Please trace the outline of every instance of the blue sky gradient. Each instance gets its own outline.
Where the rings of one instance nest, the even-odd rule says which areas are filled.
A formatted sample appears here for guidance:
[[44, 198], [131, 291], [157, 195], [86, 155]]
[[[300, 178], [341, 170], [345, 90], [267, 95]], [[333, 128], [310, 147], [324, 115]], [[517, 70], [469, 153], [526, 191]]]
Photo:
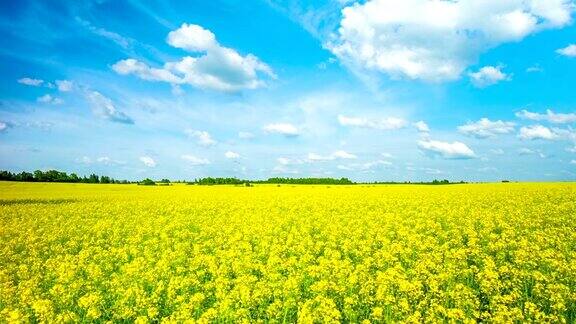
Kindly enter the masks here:
[[[346, 177], [360, 181], [424, 181], [441, 178], [470, 181], [571, 181], [576, 180], [576, 45], [576, 28], [573, 24], [575, 2], [563, 0], [445, 1], [416, 0], [318, 1], [279, 0], [245, 1], [226, 0], [204, 1], [38, 1], [24, 0], [0, 2], [0, 81], [0, 169], [16, 171], [53, 168], [80, 174], [98, 173], [121, 179], [161, 178], [190, 179], [206, 176], [232, 176], [255, 179], [277, 176], [304, 177]], [[441, 20], [434, 9], [447, 14]]]

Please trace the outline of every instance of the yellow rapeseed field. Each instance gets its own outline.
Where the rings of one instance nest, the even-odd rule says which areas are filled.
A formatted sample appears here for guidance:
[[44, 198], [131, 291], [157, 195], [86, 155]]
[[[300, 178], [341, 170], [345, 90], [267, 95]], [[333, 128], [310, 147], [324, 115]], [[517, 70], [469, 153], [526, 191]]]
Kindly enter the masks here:
[[436, 186], [399, 185], [391, 186], [315, 186], [265, 185], [250, 187], [159, 186], [15, 183], [0, 183], [0, 322], [113, 322], [122, 321], [178, 323], [188, 320], [202, 322], [506, 322], [576, 322], [576, 184], [492, 184]]

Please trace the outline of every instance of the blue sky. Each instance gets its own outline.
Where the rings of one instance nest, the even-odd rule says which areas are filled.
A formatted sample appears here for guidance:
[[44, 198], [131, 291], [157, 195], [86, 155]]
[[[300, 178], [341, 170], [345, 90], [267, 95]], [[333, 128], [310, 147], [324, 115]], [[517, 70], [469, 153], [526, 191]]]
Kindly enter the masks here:
[[23, 0], [0, 3], [0, 84], [0, 169], [15, 171], [53, 168], [80, 174], [97, 173], [123, 179], [159, 178], [190, 179], [206, 176], [234, 176], [242, 178], [293, 177], [344, 177], [364, 181], [418, 181], [444, 178], [456, 181], [496, 181], [504, 179], [527, 181], [576, 180], [576, 28], [573, 24], [575, 2], [566, 0], [488, 0], [448, 1], [414, 0], [316, 1], [282, 0], [242, 1], [231, 0], [199, 1], [35, 1]]

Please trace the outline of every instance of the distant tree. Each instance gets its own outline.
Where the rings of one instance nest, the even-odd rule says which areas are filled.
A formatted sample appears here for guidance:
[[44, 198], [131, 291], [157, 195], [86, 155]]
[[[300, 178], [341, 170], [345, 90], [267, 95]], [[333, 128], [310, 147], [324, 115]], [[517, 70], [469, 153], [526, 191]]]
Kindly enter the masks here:
[[29, 182], [34, 181], [34, 174], [28, 172], [24, 172], [24, 171], [17, 175], [16, 175], [14, 180], [16, 181], [20, 181]]
[[95, 174], [91, 174], [88, 178], [87, 182], [90, 183], [100, 183], [100, 181], [99, 176]]
[[71, 182], [76, 183], [80, 181], [80, 179], [76, 173], [71, 173], [68, 178], [69, 178], [69, 182]]
[[168, 179], [163, 179], [158, 182], [163, 183], [167, 184], [170, 183], [170, 180]]
[[11, 172], [5, 171], [0, 171], [0, 180], [8, 181], [12, 181], [14, 180], [14, 176]]
[[153, 186], [157, 184], [152, 180], [148, 178], [145, 179], [138, 183], [140, 185], [146, 185]]
[[35, 170], [34, 173], [34, 177], [35, 181], [37, 181], [41, 182], [45, 181], [44, 173], [40, 170]]

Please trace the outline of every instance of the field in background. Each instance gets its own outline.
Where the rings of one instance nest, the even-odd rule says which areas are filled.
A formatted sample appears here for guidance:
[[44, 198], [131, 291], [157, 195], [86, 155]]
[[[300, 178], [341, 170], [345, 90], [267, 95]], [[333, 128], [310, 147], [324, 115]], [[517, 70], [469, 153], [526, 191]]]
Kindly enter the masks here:
[[51, 184], [0, 182], [0, 320], [79, 321], [133, 320], [179, 322], [184, 319], [239, 321], [307, 322], [316, 321], [420, 321], [425, 320], [575, 322], [576, 315], [576, 184], [503, 184], [431, 186], [402, 185], [384, 186], [292, 186], [258, 185], [251, 187], [174, 185], [163, 187], [122, 185]]

